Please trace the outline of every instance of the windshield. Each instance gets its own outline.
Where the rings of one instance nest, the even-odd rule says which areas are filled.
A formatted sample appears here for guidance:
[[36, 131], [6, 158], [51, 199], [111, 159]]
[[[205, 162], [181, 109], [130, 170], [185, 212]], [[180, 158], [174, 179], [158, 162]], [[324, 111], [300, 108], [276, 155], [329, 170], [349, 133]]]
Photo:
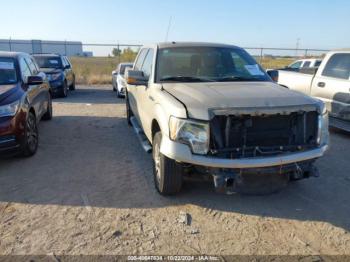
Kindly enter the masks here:
[[269, 78], [264, 71], [248, 53], [242, 49], [222, 47], [173, 47], [159, 50], [157, 63], [156, 82], [201, 82], [224, 81], [269, 81]]
[[0, 85], [5, 85], [17, 83], [17, 76], [15, 64], [15, 60], [12, 58], [4, 58], [0, 57]]
[[61, 57], [52, 57], [38, 56], [34, 56], [35, 59], [37, 63], [40, 68], [62, 68], [62, 62], [60, 58]]

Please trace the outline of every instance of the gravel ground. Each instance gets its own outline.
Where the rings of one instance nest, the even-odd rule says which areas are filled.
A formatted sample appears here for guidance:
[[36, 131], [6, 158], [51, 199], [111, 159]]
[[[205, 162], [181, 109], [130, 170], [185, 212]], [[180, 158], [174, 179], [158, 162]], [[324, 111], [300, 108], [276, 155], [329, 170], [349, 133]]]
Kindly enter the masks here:
[[153, 185], [151, 155], [144, 152], [131, 128], [127, 126], [125, 119], [124, 99], [117, 99], [109, 86], [95, 87], [81, 86], [66, 99], [55, 99], [54, 104], [54, 117], [52, 121], [40, 123], [40, 146], [37, 154], [31, 158], [15, 158], [0, 160], [0, 254], [148, 254], [250, 254], [271, 255], [294, 254], [302, 255], [317, 254], [350, 254], [350, 172], [350, 135], [333, 131], [331, 135], [331, 147], [326, 156], [317, 162], [321, 176], [291, 184], [279, 193], [266, 196], [224, 195], [215, 193], [212, 185], [207, 182], [187, 183], [181, 195], [167, 198], [158, 195]]

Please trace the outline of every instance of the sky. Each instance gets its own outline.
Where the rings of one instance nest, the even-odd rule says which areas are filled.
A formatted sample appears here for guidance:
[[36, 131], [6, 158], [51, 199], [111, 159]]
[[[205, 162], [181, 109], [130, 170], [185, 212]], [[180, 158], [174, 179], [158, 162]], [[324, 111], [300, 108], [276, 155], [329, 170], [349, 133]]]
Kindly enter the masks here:
[[28, 39], [81, 41], [85, 43], [101, 43], [142, 44], [165, 41], [170, 18], [171, 22], [168, 41], [198, 41], [228, 43], [246, 47], [284, 47], [295, 48], [299, 38], [299, 48], [332, 49], [350, 47], [350, 1], [344, 0], [292, 0], [247, 0], [243, 1], [227, 0], [146, 0], [50, 0], [42, 1], [36, 0], [13, 0], [9, 1], [0, 1], [1, 22], [0, 31], [0, 39]]

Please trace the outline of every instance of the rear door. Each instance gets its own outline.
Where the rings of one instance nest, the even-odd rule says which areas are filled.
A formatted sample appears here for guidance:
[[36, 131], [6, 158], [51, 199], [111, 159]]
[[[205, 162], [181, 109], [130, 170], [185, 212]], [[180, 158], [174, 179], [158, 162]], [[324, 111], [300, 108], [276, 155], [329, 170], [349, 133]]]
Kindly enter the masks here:
[[330, 56], [326, 65], [319, 69], [322, 71], [320, 71], [315, 78], [312, 85], [312, 95], [322, 100], [326, 103], [328, 109], [333, 116], [345, 119], [350, 120], [350, 53], [337, 53]]

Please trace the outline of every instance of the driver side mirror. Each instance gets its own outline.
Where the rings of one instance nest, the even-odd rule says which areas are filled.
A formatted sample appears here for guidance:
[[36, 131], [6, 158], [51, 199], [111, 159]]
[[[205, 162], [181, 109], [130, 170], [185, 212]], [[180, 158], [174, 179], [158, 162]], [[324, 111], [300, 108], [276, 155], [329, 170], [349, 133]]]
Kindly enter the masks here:
[[267, 73], [271, 78], [274, 82], [278, 82], [278, 79], [279, 75], [278, 70], [270, 70], [268, 71], [267, 72]]
[[72, 67], [69, 65], [67, 65], [63, 68], [66, 69], [70, 69]]
[[144, 75], [143, 71], [133, 70], [128, 70], [126, 73], [126, 77], [125, 77], [127, 84], [132, 85], [142, 85], [147, 86], [148, 84], [148, 80], [150, 80], [146, 77]]
[[40, 76], [29, 76], [27, 79], [27, 85], [39, 85], [44, 83], [42, 82], [44, 82], [42, 77]]

